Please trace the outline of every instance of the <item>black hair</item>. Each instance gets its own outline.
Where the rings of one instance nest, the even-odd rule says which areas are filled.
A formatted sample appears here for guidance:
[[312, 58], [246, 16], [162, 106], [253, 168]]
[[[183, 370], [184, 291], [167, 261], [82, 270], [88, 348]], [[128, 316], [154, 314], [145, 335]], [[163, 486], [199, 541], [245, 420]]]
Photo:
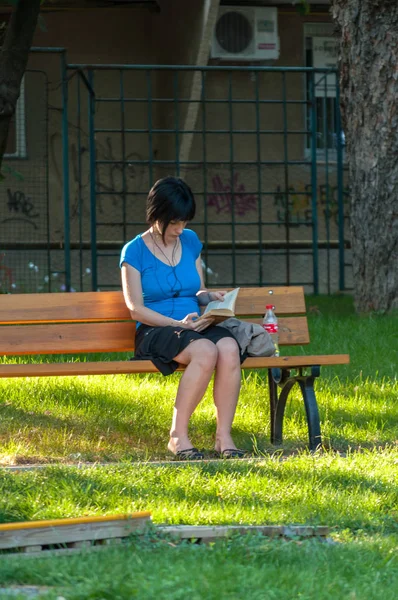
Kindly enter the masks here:
[[191, 189], [186, 182], [179, 178], [168, 176], [158, 180], [153, 186], [148, 194], [146, 206], [146, 217], [148, 225], [153, 225], [157, 220], [161, 225], [161, 231], [163, 242], [167, 226], [173, 221], [191, 221], [195, 215], [196, 205], [193, 193]]

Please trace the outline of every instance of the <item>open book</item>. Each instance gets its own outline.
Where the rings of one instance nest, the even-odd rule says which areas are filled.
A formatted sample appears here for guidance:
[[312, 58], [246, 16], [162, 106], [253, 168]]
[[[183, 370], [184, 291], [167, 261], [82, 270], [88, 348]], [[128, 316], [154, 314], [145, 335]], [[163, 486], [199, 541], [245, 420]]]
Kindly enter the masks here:
[[240, 288], [235, 288], [235, 289], [225, 294], [223, 300], [219, 301], [211, 301], [206, 307], [203, 313], [199, 318], [200, 319], [210, 316], [214, 318], [214, 323], [217, 323], [229, 318], [235, 316], [235, 307], [237, 298]]

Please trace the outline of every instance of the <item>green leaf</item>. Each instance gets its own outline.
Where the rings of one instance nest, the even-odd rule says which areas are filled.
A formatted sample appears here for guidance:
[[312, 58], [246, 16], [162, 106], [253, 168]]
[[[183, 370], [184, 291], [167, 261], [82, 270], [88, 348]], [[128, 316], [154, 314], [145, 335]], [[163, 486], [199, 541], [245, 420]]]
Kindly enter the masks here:
[[300, 15], [305, 16], [309, 14], [310, 12], [310, 5], [308, 0], [293, 0], [292, 4], [297, 6], [297, 11], [298, 11]]
[[2, 172], [0, 172], [0, 182], [2, 182], [6, 179], [5, 174], [7, 174], [11, 175], [20, 181], [24, 181], [24, 176], [22, 173], [11, 167], [9, 165], [3, 164], [2, 167]]

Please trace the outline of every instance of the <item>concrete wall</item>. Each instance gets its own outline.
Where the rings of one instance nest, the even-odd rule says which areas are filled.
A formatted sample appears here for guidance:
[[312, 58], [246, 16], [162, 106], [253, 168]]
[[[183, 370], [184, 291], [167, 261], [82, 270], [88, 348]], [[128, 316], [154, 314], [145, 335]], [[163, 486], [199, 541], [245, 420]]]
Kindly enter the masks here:
[[[133, 161], [154, 159], [176, 163], [153, 166], [152, 171], [144, 164], [98, 166], [97, 187], [101, 193], [97, 203], [97, 219], [104, 224], [97, 230], [99, 242], [122, 242], [143, 229], [145, 198], [151, 181], [179, 170], [196, 192], [198, 211], [195, 228], [204, 240], [205, 236], [204, 220], [211, 222], [207, 234], [209, 241], [263, 241], [286, 242], [287, 237], [300, 242], [312, 240], [312, 228], [308, 226], [285, 227], [266, 223], [284, 218], [282, 193], [288, 183], [291, 221], [296, 222], [309, 217], [311, 192], [310, 166], [257, 166], [258, 155], [264, 161], [306, 159], [305, 135], [289, 134], [286, 141], [281, 133], [284, 117], [282, 104], [261, 104], [258, 113], [260, 129], [276, 131], [272, 134], [202, 134], [204, 115], [207, 129], [229, 129], [232, 118], [233, 129], [257, 129], [256, 104], [234, 104], [231, 113], [227, 103], [207, 103], [205, 110], [196, 103], [202, 92], [202, 76], [187, 72], [176, 74], [170, 71], [124, 71], [96, 71], [95, 76], [96, 98], [119, 98], [122, 82], [125, 98], [141, 98], [141, 102], [126, 102], [123, 122], [119, 102], [97, 102], [95, 121], [97, 128], [116, 129], [180, 129], [180, 133], [138, 133], [98, 132], [96, 136], [97, 160], [122, 160], [124, 143], [126, 155]], [[66, 47], [68, 63], [129, 64], [205, 64], [211, 38], [209, 23], [216, 13], [218, 1], [162, 0], [160, 14], [142, 8], [103, 8], [45, 13], [46, 31], [37, 30], [34, 46]], [[44, 87], [42, 75], [32, 75], [27, 85], [26, 119], [28, 156], [26, 161], [8, 161], [26, 176], [18, 184], [18, 189], [31, 199], [30, 220], [14, 218], [12, 227], [2, 226], [10, 212], [6, 197], [0, 203], [1, 242], [10, 243], [14, 240], [45, 241], [49, 230], [51, 243], [63, 243], [63, 199], [60, 59], [56, 54], [32, 54], [28, 69], [43, 71], [48, 78], [49, 104], [47, 137], [44, 114], [38, 118], [43, 101]], [[75, 75], [69, 86], [69, 144], [72, 241], [90, 240], [87, 97], [81, 85], [81, 115], [78, 114], [78, 79]], [[283, 96], [282, 75], [269, 73], [217, 72], [206, 75], [205, 95], [208, 100], [227, 100], [231, 85], [233, 99], [254, 100], [256, 80], [260, 98], [281, 102]], [[300, 66], [305, 64], [303, 25], [309, 21], [330, 21], [327, 11], [304, 18], [295, 11], [279, 9], [280, 58], [273, 66]], [[336, 165], [330, 165], [328, 175], [323, 165], [318, 165], [319, 239], [337, 239], [336, 208]], [[259, 258], [243, 252], [232, 274], [230, 257], [215, 255], [207, 258], [216, 273], [229, 273], [227, 280], [256, 283], [260, 269]], [[305, 98], [305, 80], [302, 74], [286, 75], [286, 99], [302, 102]], [[305, 105], [289, 104], [286, 114], [289, 130], [302, 130], [305, 126]], [[264, 258], [263, 274], [274, 270], [282, 279], [286, 277], [285, 258]], [[311, 278], [311, 259], [297, 257], [298, 279]], [[119, 281], [114, 257], [104, 269], [104, 280]], [[49, 220], [45, 216], [46, 189], [45, 182], [47, 158], [45, 149], [48, 138]], [[325, 188], [330, 190], [331, 229], [327, 231], [325, 215]], [[229, 166], [231, 155], [234, 161], [246, 161], [254, 164]], [[234, 192], [235, 216], [231, 212], [231, 181]], [[176, 165], [181, 160], [196, 161], [192, 166]], [[149, 110], [147, 99], [151, 93], [154, 98]], [[34, 186], [40, 171], [41, 188]], [[62, 253], [54, 262], [62, 267]], [[184, 129], [196, 130], [194, 134], [183, 134]], [[124, 226], [125, 221], [138, 224]], [[89, 265], [89, 255], [83, 259]], [[12, 180], [12, 191], [17, 184]]]

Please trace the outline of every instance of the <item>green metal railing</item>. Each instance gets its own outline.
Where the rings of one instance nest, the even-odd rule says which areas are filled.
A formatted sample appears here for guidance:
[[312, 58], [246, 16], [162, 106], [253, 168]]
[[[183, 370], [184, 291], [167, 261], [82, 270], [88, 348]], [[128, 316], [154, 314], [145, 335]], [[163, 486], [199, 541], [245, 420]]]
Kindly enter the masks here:
[[[204, 242], [203, 258], [209, 271], [225, 270], [228, 274], [217, 280], [220, 285], [305, 284], [316, 293], [321, 289], [331, 292], [331, 255], [338, 253], [338, 289], [345, 289], [344, 264], [344, 174], [342, 136], [338, 106], [338, 85], [336, 72], [327, 69], [258, 67], [207, 67], [155, 65], [72, 65], [66, 69], [84, 76], [77, 79], [80, 104], [82, 80], [88, 93], [88, 126], [89, 147], [92, 289], [120, 286], [106, 263], [111, 257], [115, 269], [121, 245], [145, 227], [145, 218], [132, 218], [131, 204], [137, 206], [137, 213], [143, 215], [144, 196], [156, 178], [166, 172], [202, 182], [194, 190], [199, 206], [198, 217], [193, 225]], [[305, 189], [294, 190], [294, 197], [303, 200], [311, 198], [309, 212], [291, 221], [292, 170], [305, 169]], [[270, 200], [275, 198], [275, 190], [269, 187], [271, 169], [278, 169], [280, 211], [272, 215]], [[145, 188], [129, 189], [127, 171], [132, 168], [145, 171]], [[250, 77], [254, 88], [252, 97], [235, 97], [241, 75]], [[118, 141], [121, 150], [117, 156], [99, 150], [101, 135]], [[322, 239], [319, 234], [319, 176], [323, 178], [325, 226]], [[266, 136], [282, 139], [279, 156], [268, 156], [264, 141]], [[194, 136], [196, 145], [201, 137], [201, 151], [182, 154], [184, 136]], [[103, 186], [101, 176], [106, 170], [118, 173], [121, 187]], [[281, 110], [282, 118], [277, 126], [263, 125], [267, 110], [276, 110]], [[257, 201], [253, 219], [241, 219], [242, 201]], [[279, 91], [265, 96], [262, 79], [266, 76], [278, 80]], [[228, 140], [228, 151], [219, 159], [214, 159], [213, 140]], [[146, 113], [142, 127], [128, 125], [134, 106]], [[218, 189], [210, 189], [210, 180], [218, 168], [229, 177]], [[210, 113], [220, 105], [225, 111], [227, 122], [218, 128]], [[337, 202], [338, 225], [335, 237], [331, 233], [332, 201]], [[236, 140], [239, 136], [247, 145], [249, 159], [236, 156], [238, 147]], [[237, 182], [241, 169], [253, 170], [248, 180], [254, 189], [247, 189], [247, 184]], [[248, 281], [244, 267], [238, 265], [241, 257], [256, 263]], [[291, 93], [290, 77], [302, 77], [302, 91]], [[216, 205], [216, 214], [210, 210], [213, 202], [229, 203], [227, 219], [220, 218], [223, 208]], [[154, 151], [162, 135], [168, 138], [169, 151]], [[292, 151], [290, 147], [294, 135], [302, 141], [303, 152]], [[319, 251], [326, 252], [326, 273], [320, 274]], [[98, 205], [110, 207], [115, 196], [121, 206], [119, 211], [100, 209]], [[145, 156], [136, 156], [135, 149], [146, 138]], [[254, 127], [245, 124], [245, 116], [254, 108]], [[326, 105], [334, 107], [332, 131], [328, 119]], [[273, 260], [278, 274], [283, 266], [283, 278], [276, 276], [269, 267]], [[168, 109], [166, 127], [159, 108], [163, 105]], [[335, 89], [330, 102], [330, 77], [335, 76]], [[307, 85], [310, 91], [308, 98], [299, 96]], [[310, 228], [311, 235], [293, 236]], [[192, 106], [196, 112], [193, 120], [188, 118]], [[334, 181], [331, 186], [330, 165], [333, 165]], [[237, 124], [236, 107], [243, 111]], [[297, 267], [299, 256], [307, 266]], [[337, 198], [331, 198], [332, 187], [336, 190]], [[290, 113], [293, 108], [297, 112], [294, 120]], [[84, 240], [80, 237], [80, 248], [84, 248]], [[140, 94], [132, 94], [130, 89], [139, 90]], [[278, 233], [266, 235], [271, 228]], [[333, 148], [327, 139], [335, 140]], [[162, 76], [166, 86], [161, 89]], [[222, 85], [216, 83], [222, 77]]]
[[[304, 285], [309, 292], [328, 293], [349, 288], [350, 284], [347, 189], [343, 137], [339, 109], [339, 91], [336, 70], [310, 68], [144, 65], [88, 65], [68, 64], [64, 48], [36, 48], [33, 52], [44, 57], [51, 51], [59, 58], [60, 84], [50, 102], [60, 107], [62, 142], [58, 171], [62, 176], [63, 225], [62, 240], [51, 222], [42, 240], [15, 240], [7, 245], [28, 255], [33, 250], [49, 255], [49, 289], [53, 275], [62, 277], [63, 289], [112, 289], [120, 287], [118, 259], [122, 245], [145, 228], [145, 199], [151, 185], [160, 177], [170, 174], [184, 177], [194, 190], [198, 208], [193, 227], [203, 242], [206, 284], [225, 286], [250, 285]], [[56, 198], [52, 184], [55, 157], [53, 151], [47, 166], [50, 173], [49, 197]]]

